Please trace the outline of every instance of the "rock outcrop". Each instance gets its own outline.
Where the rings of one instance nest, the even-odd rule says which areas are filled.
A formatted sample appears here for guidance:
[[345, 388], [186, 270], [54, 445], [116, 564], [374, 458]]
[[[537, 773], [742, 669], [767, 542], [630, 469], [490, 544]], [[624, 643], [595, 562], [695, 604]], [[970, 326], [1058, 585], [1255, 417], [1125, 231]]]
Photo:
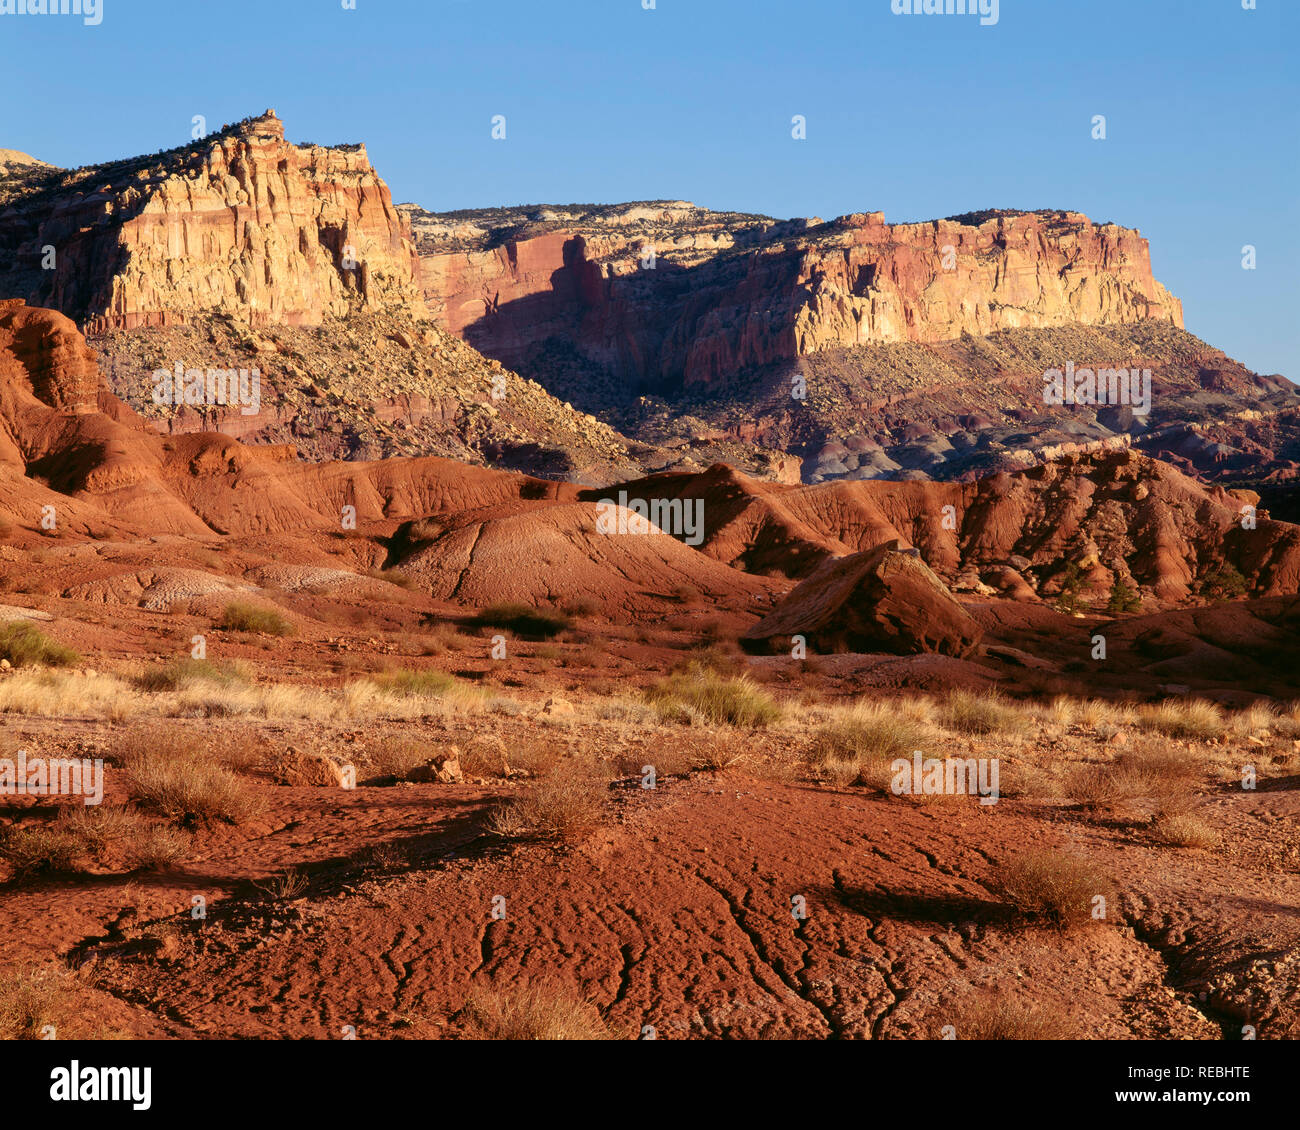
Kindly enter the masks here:
[[744, 643], [788, 651], [793, 637], [802, 636], [808, 648], [819, 653], [842, 651], [912, 654], [935, 652], [960, 658], [972, 655], [983, 637], [982, 629], [914, 549], [900, 549], [895, 541], [863, 553], [826, 560], [767, 616], [745, 632]]
[[1242, 592], [1261, 597], [1300, 592], [1300, 526], [1271, 519], [1254, 492], [1206, 485], [1161, 462], [1127, 449], [1070, 455], [1015, 473], [998, 473], [970, 483], [861, 481], [792, 486], [754, 480], [720, 464], [700, 474], [661, 474], [619, 486], [630, 503], [678, 499], [696, 504], [703, 516], [702, 552], [727, 564], [761, 574], [808, 578], [829, 559], [867, 552], [894, 541], [917, 548], [928, 565], [948, 584], [973, 591], [998, 590], [1015, 599], [1061, 600], [1063, 589], [1104, 607], [1117, 581], [1161, 603], [1178, 604], [1212, 593], [1225, 579], [1239, 577]]
[[67, 172], [55, 169], [33, 184], [30, 170], [20, 193], [0, 194], [0, 249], [15, 266], [3, 281], [6, 293], [62, 311], [93, 330], [180, 324], [196, 313], [230, 313], [252, 323], [314, 324], [355, 307], [423, 310], [415, 283], [417, 264], [410, 233], [362, 145], [329, 148], [288, 143], [273, 110], [163, 154]]
[[[1202, 476], [1261, 485], [1296, 478], [1295, 388], [1282, 377], [1260, 377], [1181, 329], [1181, 306], [1153, 276], [1147, 243], [1137, 231], [1063, 211], [975, 213], [922, 223], [888, 224], [881, 213], [789, 220], [703, 209], [684, 201], [489, 209], [440, 214], [395, 204], [361, 146], [292, 145], [273, 111], [165, 152], [65, 172], [12, 150], [0, 150], [0, 295], [59, 310], [76, 321], [102, 350], [111, 387], [147, 416], [150, 368], [185, 361], [220, 370], [251, 347], [265, 386], [265, 414], [181, 411], [164, 422], [172, 431], [214, 427], [256, 443], [292, 442], [312, 460], [435, 453], [593, 484], [669, 468], [695, 471], [721, 461], [776, 480], [969, 480], [1060, 456], [1132, 445]], [[1146, 407], [1046, 403], [1043, 368], [1068, 365], [1152, 371]]]
[[100, 379], [95, 355], [70, 319], [53, 311], [27, 307], [22, 300], [0, 300], [0, 358], [11, 359], [5, 374], [38, 400], [53, 408], [76, 411], [96, 408]]

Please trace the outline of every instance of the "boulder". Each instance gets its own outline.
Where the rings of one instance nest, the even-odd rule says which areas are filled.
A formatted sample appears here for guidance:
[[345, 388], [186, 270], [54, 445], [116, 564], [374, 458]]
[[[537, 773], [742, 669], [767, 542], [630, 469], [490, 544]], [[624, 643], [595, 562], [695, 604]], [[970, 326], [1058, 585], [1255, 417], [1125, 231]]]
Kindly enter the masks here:
[[290, 746], [278, 759], [275, 771], [276, 779], [282, 784], [294, 786], [351, 788], [355, 785], [355, 772], [350, 763], [334, 755], [321, 752], [302, 752]]
[[1009, 565], [995, 565], [987, 568], [981, 572], [981, 580], [1006, 597], [1019, 601], [1032, 601], [1037, 599], [1037, 595], [1033, 588], [1019, 571]]
[[459, 751], [453, 746], [448, 751], [433, 758], [424, 764], [410, 771], [406, 776], [406, 780], [417, 783], [431, 783], [454, 784], [464, 783], [464, 776], [459, 761]]

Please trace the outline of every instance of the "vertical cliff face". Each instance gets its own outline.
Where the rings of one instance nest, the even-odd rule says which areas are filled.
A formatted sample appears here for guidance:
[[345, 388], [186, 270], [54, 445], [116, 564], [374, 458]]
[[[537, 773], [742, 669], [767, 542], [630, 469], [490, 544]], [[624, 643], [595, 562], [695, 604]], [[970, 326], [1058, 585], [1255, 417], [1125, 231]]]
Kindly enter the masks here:
[[[636, 209], [546, 210], [539, 219], [506, 212], [466, 214], [455, 225], [403, 205], [412, 217], [422, 257], [422, 282], [430, 309], [453, 331], [509, 364], [526, 366], [528, 350], [557, 337], [593, 363], [644, 382], [714, 383], [744, 367], [785, 361], [843, 346], [902, 342], [930, 343], [1018, 328], [1047, 328], [1069, 324], [1116, 326], [1154, 318], [1182, 326], [1181, 304], [1153, 277], [1147, 242], [1137, 232], [1070, 212], [989, 213], [916, 224], [888, 225], [880, 213], [850, 215], [828, 224], [806, 220], [782, 224], [761, 217], [721, 215], [676, 202]], [[654, 270], [646, 267], [645, 249], [655, 249]]]
[[928, 343], [1008, 329], [1045, 328], [1067, 324], [1118, 325], [1154, 318], [1182, 325], [1181, 305], [1152, 275], [1148, 244], [1137, 232], [1111, 224], [1094, 224], [1080, 213], [1017, 214], [888, 226], [880, 213], [845, 217], [801, 261], [798, 284], [809, 292], [795, 315], [796, 349], [801, 355], [829, 345], [911, 341]]
[[[177, 324], [196, 314], [228, 313], [253, 322], [312, 324], [355, 307], [423, 310], [416, 281], [418, 266], [408, 228], [392, 204], [388, 188], [371, 167], [363, 146], [331, 148], [287, 144], [282, 123], [271, 112], [169, 153], [64, 174], [57, 172], [9, 199], [0, 219], [0, 248], [9, 248], [30, 287], [28, 299], [63, 311], [96, 331]], [[54, 248], [54, 269], [41, 269], [49, 248]]]

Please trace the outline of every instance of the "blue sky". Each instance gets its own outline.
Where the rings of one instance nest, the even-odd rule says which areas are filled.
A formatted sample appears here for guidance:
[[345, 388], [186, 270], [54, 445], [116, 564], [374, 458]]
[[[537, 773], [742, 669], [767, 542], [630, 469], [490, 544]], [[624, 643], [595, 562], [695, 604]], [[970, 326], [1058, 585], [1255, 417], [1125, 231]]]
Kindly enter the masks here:
[[[1250, 12], [1237, 0], [1000, 0], [997, 24], [981, 27], [978, 17], [893, 15], [889, 0], [662, 0], [646, 11], [641, 0], [357, 0], [353, 11], [332, 0], [104, 0], [102, 24], [86, 28], [78, 17], [0, 15], [0, 143], [66, 167], [168, 147], [188, 139], [193, 115], [204, 114], [211, 128], [274, 106], [294, 141], [362, 141], [396, 197], [436, 210], [497, 204], [603, 202], [664, 197], [782, 217], [883, 210], [889, 220], [919, 220], [989, 207], [1062, 207], [1138, 228], [1150, 239], [1156, 276], [1184, 301], [1187, 328], [1255, 369], [1300, 376], [1300, 8], [1298, 0], [1263, 0]], [[1107, 140], [1091, 139], [1093, 114], [1107, 116]], [[491, 140], [491, 117], [506, 115], [506, 141]], [[1244, 244], [1257, 247], [1257, 270], [1240, 268]], [[807, 140], [790, 138], [795, 113], [807, 119]]]

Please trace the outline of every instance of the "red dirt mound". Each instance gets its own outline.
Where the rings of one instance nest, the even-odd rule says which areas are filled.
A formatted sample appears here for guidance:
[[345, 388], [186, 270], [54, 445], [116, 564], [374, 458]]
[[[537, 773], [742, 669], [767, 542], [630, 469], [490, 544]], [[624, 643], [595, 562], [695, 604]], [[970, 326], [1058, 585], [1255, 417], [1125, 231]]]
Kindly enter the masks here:
[[[668, 611], [686, 590], [724, 609], [758, 614], [768, 609], [778, 586], [722, 565], [659, 532], [602, 535], [597, 529], [597, 506], [576, 501], [577, 487], [432, 457], [364, 462], [303, 464], [288, 445], [252, 447], [217, 432], [158, 436], [122, 402], [99, 390], [95, 358], [74, 326], [64, 315], [8, 302], [0, 309], [0, 509], [18, 526], [36, 532], [46, 505], [56, 509], [59, 529], [110, 535], [258, 536], [345, 535], [352, 529], [387, 538], [400, 524], [451, 516], [449, 520], [397, 538], [399, 564], [438, 598], [479, 605], [505, 602], [549, 605], [584, 600], [612, 616]], [[160, 578], [134, 564], [127, 570], [82, 570], [69, 591], [93, 600], [168, 605], [175, 599], [225, 587], [226, 581]]]
[[586, 502], [552, 503], [515, 503], [454, 516], [444, 523], [419, 523], [406, 534], [416, 545], [396, 563], [404, 573], [419, 579], [435, 598], [480, 606], [498, 603], [561, 606], [579, 601], [594, 605], [605, 616], [617, 618], [669, 611], [681, 604], [684, 594], [701, 597], [713, 605], [739, 610], [766, 611], [782, 585], [726, 567], [651, 526], [638, 534], [634, 516], [625, 512], [629, 533], [601, 533], [598, 505]]
[[920, 557], [919, 552], [882, 546], [868, 552], [826, 561], [789, 594], [779, 607], [745, 634], [745, 641], [778, 649], [788, 649], [792, 636], [801, 636], [818, 652], [850, 651], [901, 654], [933, 652], [964, 658], [975, 651], [983, 631]]

